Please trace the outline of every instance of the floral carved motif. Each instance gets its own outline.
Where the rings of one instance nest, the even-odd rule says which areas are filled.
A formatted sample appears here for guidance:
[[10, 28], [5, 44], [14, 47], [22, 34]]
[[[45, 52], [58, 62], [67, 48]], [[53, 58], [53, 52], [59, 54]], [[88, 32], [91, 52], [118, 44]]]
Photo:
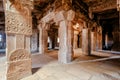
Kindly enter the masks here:
[[6, 19], [5, 17], [6, 23], [6, 33], [14, 33], [18, 34], [31, 35], [32, 33], [32, 22], [31, 17], [27, 16], [29, 17], [24, 17], [21, 15], [20, 14], [8, 11], [6, 11]]

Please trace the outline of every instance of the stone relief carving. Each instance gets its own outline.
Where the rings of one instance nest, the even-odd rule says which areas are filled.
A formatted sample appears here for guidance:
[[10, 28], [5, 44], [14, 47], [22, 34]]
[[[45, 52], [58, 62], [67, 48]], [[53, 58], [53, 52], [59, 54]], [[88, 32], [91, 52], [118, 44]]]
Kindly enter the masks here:
[[30, 53], [27, 53], [29, 52], [23, 49], [18, 49], [12, 52], [11, 53], [11, 57], [10, 55], [9, 61], [14, 61], [26, 59], [30, 59]]
[[6, 19], [5, 17], [6, 21], [6, 33], [14, 33], [27, 35], [31, 35], [32, 33], [32, 22], [31, 17], [27, 16], [29, 17], [25, 18], [21, 15], [13, 12], [7, 11], [6, 12]]
[[7, 75], [7, 80], [19, 80], [24, 77], [30, 75], [31, 75], [31, 61], [30, 54], [27, 50], [23, 49], [18, 49], [12, 52], [11, 53], [9, 60], [11, 62], [8, 62]]

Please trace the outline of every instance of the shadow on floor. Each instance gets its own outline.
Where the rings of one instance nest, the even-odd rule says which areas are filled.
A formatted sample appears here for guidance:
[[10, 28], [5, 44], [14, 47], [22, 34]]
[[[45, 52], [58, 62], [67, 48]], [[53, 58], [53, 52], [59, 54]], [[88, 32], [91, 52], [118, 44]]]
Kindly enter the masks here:
[[41, 67], [37, 67], [39, 68], [32, 68], [32, 74], [36, 73], [40, 68], [41, 70]]

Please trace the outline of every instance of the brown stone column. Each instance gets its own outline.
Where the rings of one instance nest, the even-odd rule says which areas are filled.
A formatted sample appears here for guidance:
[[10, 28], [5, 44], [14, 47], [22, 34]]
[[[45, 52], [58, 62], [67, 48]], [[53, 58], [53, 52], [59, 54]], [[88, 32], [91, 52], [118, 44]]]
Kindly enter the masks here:
[[[6, 48], [7, 60], [7, 64], [6, 79], [9, 80], [19, 80], [23, 78], [32, 74], [31, 69], [32, 68], [31, 66], [31, 62], [30, 45], [30, 37], [32, 34], [32, 25], [31, 8], [29, 7], [23, 6], [23, 4], [25, 5], [25, 3], [24, 3], [20, 6], [21, 5], [19, 4], [23, 2], [20, 2], [18, 0], [17, 4], [16, 1], [12, 2], [11, 0], [6, 0], [6, 2], [4, 2], [5, 12], [5, 28], [7, 40], [6, 43], [7, 44]], [[31, 5], [32, 4], [32, 0], [29, 4]], [[17, 7], [15, 6], [19, 6], [19, 8]], [[26, 2], [27, 3], [30, 1]], [[14, 4], [15, 2], [16, 4]]]
[[78, 48], [78, 31], [74, 31], [74, 35], [73, 46], [74, 49]]
[[82, 30], [82, 51], [84, 55], [90, 55], [91, 53], [91, 43], [90, 34], [90, 30], [87, 28], [86, 28]]
[[98, 27], [97, 32], [97, 50], [102, 50], [102, 27], [100, 27], [102, 26]]
[[59, 31], [59, 42], [60, 40], [59, 47], [59, 52], [58, 56], [59, 62], [63, 63], [67, 63], [72, 61], [73, 53], [73, 33], [72, 22], [71, 21], [67, 21], [65, 20], [60, 22]]
[[[48, 44], [47, 40], [48, 42], [48, 35], [47, 31], [44, 27], [43, 25], [39, 25], [39, 53], [42, 54], [46, 53], [48, 48], [47, 46]], [[46, 26], [46, 25], [45, 24], [45, 26]]]
[[91, 32], [91, 49], [92, 51], [96, 51], [97, 43], [97, 33], [95, 32]]

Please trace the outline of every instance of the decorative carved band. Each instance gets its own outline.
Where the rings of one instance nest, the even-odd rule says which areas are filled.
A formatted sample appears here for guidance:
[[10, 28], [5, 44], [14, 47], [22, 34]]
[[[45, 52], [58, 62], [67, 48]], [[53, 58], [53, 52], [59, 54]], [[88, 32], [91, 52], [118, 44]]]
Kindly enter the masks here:
[[117, 8], [117, 4], [116, 0], [110, 0], [106, 3], [103, 3], [99, 5], [93, 6], [91, 6], [92, 13], [93, 12], [98, 12], [110, 9], [114, 9]]
[[27, 18], [22, 16], [21, 14], [20, 16], [20, 14], [8, 11], [6, 11], [6, 19], [5, 17], [6, 23], [6, 33], [13, 33], [18, 34], [31, 35], [32, 33], [32, 21], [31, 17], [28, 16]]

